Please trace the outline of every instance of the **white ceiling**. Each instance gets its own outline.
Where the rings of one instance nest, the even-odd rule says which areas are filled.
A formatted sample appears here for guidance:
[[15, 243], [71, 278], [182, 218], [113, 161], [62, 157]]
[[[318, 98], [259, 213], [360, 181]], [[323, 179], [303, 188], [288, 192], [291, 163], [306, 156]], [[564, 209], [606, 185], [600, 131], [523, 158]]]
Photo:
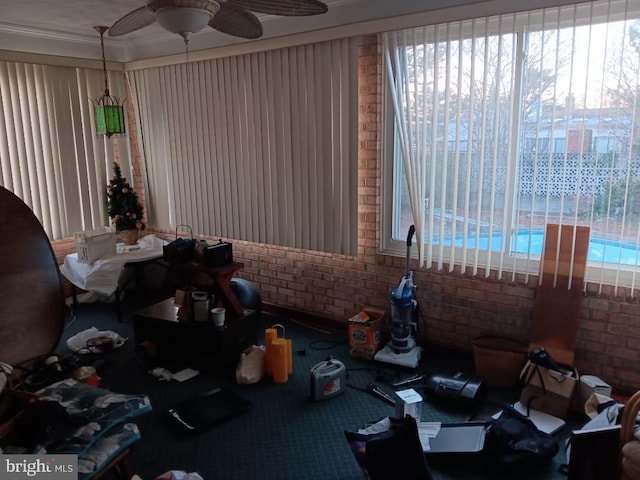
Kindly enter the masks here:
[[[10, 51], [100, 59], [99, 34], [92, 28], [97, 25], [111, 26], [118, 18], [145, 4], [146, 0], [0, 0], [0, 49]], [[263, 24], [265, 39], [291, 34], [422, 12], [455, 5], [478, 3], [480, 0], [325, 0], [329, 7], [327, 14], [308, 17], [281, 17], [257, 14]], [[156, 23], [121, 37], [112, 38], [105, 34], [106, 57], [110, 60], [125, 62], [181, 53], [185, 51], [184, 43], [179, 36], [166, 32]], [[190, 50], [194, 51], [230, 45], [245, 41], [208, 28], [192, 36], [189, 45]]]

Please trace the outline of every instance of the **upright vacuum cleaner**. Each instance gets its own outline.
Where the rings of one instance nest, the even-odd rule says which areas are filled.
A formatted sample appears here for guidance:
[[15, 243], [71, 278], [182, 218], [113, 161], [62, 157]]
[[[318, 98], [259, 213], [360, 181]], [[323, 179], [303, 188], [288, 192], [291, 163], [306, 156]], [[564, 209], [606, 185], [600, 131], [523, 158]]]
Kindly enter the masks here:
[[412, 243], [412, 238], [415, 233], [415, 226], [411, 225], [408, 232], [406, 258], [406, 274], [402, 277], [398, 287], [393, 290], [391, 296], [392, 326], [391, 341], [374, 356], [374, 360], [412, 368], [417, 367], [423, 349], [416, 345], [413, 333], [417, 326], [418, 306], [415, 296], [415, 287], [413, 279], [413, 273], [410, 269], [410, 251]]

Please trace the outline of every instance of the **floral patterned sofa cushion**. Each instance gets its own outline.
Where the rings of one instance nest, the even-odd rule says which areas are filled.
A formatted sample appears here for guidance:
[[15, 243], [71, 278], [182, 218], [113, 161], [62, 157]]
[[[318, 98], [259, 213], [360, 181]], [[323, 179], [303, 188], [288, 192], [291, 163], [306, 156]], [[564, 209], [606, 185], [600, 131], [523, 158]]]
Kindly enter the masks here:
[[123, 423], [115, 426], [93, 444], [82, 457], [78, 457], [78, 480], [89, 480], [114, 458], [127, 448], [142, 438], [137, 426], [132, 423]]
[[84, 458], [98, 441], [109, 435], [110, 439], [102, 442], [118, 443], [120, 447], [112, 452], [108, 460], [140, 438], [139, 431], [130, 427], [123, 428], [124, 424], [133, 418], [151, 411], [152, 407], [146, 395], [119, 394], [97, 387], [90, 386], [72, 379], [66, 379], [49, 386], [37, 392], [39, 400], [55, 405], [65, 419], [67, 429], [56, 428], [67, 432], [62, 435], [58, 435], [54, 442], [49, 442], [45, 447], [48, 452], [59, 453], [77, 454], [81, 465]]

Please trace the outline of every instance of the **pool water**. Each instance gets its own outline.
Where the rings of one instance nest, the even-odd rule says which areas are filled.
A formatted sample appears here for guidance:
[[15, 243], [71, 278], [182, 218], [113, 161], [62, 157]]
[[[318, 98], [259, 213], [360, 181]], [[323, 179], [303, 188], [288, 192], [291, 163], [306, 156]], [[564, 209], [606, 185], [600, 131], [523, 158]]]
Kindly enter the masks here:
[[[630, 265], [640, 265], [640, 249], [638, 245], [603, 239], [595, 237], [590, 239], [588, 254], [588, 261]], [[514, 253], [542, 255], [544, 241], [544, 230], [521, 230], [514, 236], [513, 249]], [[491, 238], [491, 251], [501, 251], [502, 233], [494, 233]], [[487, 250], [489, 243], [488, 234], [481, 234], [478, 241], [478, 249]], [[474, 235], [467, 237], [467, 248], [476, 248], [476, 239]], [[461, 247], [463, 243], [463, 236], [456, 236], [455, 246]], [[451, 245], [450, 239], [446, 239], [444, 245]]]

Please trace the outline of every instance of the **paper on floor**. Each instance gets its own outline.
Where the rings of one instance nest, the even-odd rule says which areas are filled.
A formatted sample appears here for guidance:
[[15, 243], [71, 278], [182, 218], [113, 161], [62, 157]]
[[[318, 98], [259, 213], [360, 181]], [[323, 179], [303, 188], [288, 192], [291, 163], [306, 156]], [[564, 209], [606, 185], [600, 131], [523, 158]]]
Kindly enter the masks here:
[[200, 371], [189, 368], [187, 368], [175, 373], [173, 373], [166, 369], [160, 367], [156, 367], [148, 372], [161, 380], [176, 380], [180, 382], [183, 382], [198, 375]]
[[431, 450], [430, 443], [429, 439], [437, 436], [440, 431], [441, 427], [441, 422], [418, 422], [417, 425], [419, 438], [422, 446], [423, 452], [427, 452]]

